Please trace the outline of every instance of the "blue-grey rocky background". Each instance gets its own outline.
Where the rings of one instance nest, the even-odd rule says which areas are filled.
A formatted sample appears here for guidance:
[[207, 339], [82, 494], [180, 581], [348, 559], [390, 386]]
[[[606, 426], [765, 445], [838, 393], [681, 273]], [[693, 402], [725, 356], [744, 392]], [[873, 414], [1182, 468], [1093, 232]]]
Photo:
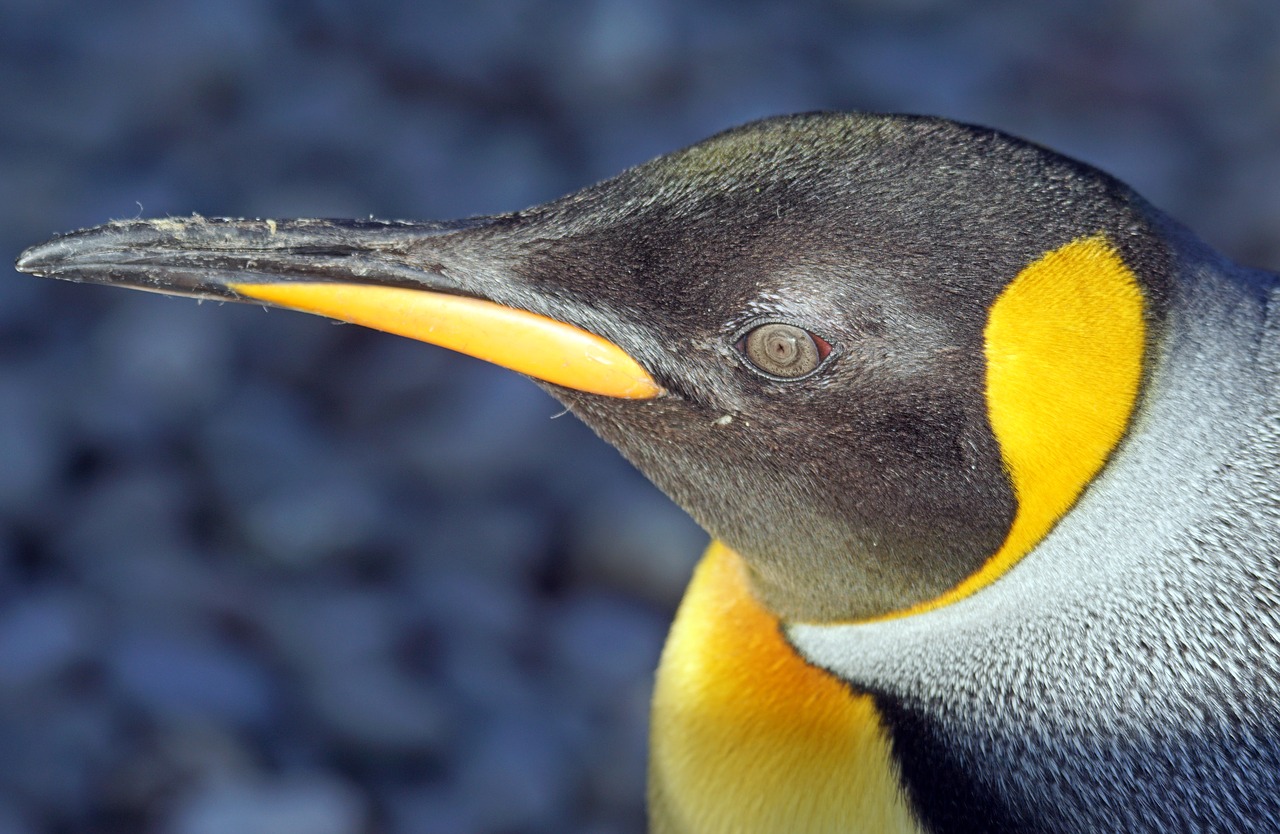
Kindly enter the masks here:
[[[0, 279], [0, 834], [127, 832], [166, 834], [483, 834], [641, 831], [647, 699], [665, 629], [704, 534], [527, 380], [436, 349], [306, 316], [50, 282], [9, 272]], [[928, 112], [1006, 128], [1113, 171], [1224, 250], [1252, 264], [1280, 267], [1280, 4], [1272, 0], [1092, 0], [1070, 3], [851, 0], [810, 4], [696, 0], [611, 0], [340, 3], [336, 0], [129, 0], [110, 3], [0, 0], [0, 253], [6, 258], [53, 233], [117, 218], [170, 215], [447, 217], [521, 209], [755, 116], [822, 108]]]

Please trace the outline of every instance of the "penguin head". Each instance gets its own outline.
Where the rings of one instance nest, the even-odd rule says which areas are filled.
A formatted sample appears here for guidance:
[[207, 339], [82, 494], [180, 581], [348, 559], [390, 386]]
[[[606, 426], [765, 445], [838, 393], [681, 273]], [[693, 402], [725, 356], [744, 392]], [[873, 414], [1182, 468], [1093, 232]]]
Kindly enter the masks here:
[[[603, 388], [523, 362], [525, 331], [496, 328], [460, 348], [482, 356], [495, 347], [518, 357], [499, 361], [530, 374], [742, 558], [760, 600], [785, 619], [822, 622], [873, 618], [926, 608], [989, 582], [1041, 539], [1098, 472], [1128, 429], [1163, 312], [1170, 258], [1154, 212], [1125, 187], [1097, 171], [998, 132], [915, 117], [814, 114], [768, 120], [737, 128], [553, 202], [514, 214], [445, 224], [314, 221], [134, 221], [65, 236], [28, 251], [18, 265], [26, 271], [194, 295], [268, 302], [359, 321], [439, 342], [426, 328], [388, 326], [400, 308], [373, 322], [348, 315], [343, 305], [385, 288], [493, 305], [601, 339], [613, 353], [601, 360], [553, 359], [548, 365], [632, 364], [626, 384]], [[350, 290], [347, 301], [318, 303], [315, 288]]]

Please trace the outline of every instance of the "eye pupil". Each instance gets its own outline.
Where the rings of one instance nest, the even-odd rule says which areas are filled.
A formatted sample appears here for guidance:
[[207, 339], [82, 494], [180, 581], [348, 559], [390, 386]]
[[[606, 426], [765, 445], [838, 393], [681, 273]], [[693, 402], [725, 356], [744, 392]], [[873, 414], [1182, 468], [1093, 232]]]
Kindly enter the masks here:
[[794, 378], [806, 375], [817, 368], [825, 354], [819, 348], [820, 343], [808, 332], [796, 326], [780, 323], [768, 323], [751, 330], [740, 345], [750, 363], [763, 372], [777, 377]]

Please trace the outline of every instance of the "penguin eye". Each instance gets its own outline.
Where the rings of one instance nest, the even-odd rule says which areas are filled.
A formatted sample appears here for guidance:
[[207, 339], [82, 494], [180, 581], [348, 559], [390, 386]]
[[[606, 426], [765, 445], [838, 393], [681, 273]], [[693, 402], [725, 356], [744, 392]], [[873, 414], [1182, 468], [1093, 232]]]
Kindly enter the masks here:
[[831, 346], [820, 338], [799, 327], [782, 323], [767, 323], [750, 330], [737, 345], [752, 365], [766, 374], [785, 379], [795, 379], [814, 372], [831, 351]]

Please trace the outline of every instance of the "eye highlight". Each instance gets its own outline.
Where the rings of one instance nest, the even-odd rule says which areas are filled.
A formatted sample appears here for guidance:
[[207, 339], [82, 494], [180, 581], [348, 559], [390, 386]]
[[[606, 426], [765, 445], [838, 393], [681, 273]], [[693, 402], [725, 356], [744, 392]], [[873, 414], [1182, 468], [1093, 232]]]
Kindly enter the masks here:
[[817, 369], [831, 351], [831, 346], [820, 338], [797, 326], [775, 322], [763, 324], [751, 330], [739, 341], [738, 346], [748, 361], [758, 370], [768, 375], [784, 379], [794, 379], [805, 376]]

